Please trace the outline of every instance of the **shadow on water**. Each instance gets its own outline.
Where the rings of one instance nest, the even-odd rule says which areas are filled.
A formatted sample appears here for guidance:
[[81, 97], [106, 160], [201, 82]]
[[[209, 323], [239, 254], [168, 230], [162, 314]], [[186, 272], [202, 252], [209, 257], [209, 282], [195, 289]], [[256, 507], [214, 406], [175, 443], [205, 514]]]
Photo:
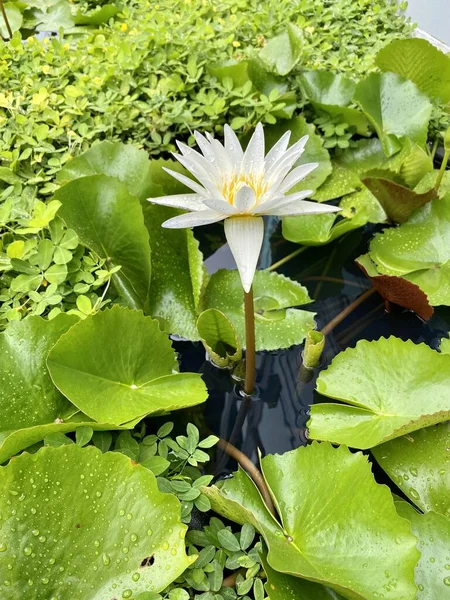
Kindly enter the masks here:
[[[209, 397], [203, 408], [202, 422], [207, 430], [230, 442], [256, 463], [258, 459], [258, 449], [263, 454], [281, 453], [291, 450], [307, 443], [306, 425], [311, 404], [320, 401], [320, 397], [315, 391], [315, 384], [319, 371], [327, 367], [336, 354], [348, 347], [353, 347], [359, 339], [375, 340], [381, 337], [394, 336], [417, 343], [424, 342], [433, 348], [438, 348], [440, 339], [447, 336], [450, 329], [450, 309], [445, 307], [437, 308], [432, 318], [426, 324], [413, 313], [394, 306], [387, 312], [382, 298], [375, 292], [358, 306], [328, 334], [320, 366], [312, 372], [310, 381], [301, 381], [300, 374], [302, 346], [298, 346], [275, 352], [260, 352], [257, 357], [257, 395], [251, 402], [247, 404], [236, 390], [236, 383], [227, 370], [218, 369], [205, 359], [205, 352], [201, 344], [176, 343], [177, 349], [180, 353], [182, 370], [201, 371], [209, 391]], [[355, 258], [367, 251], [368, 243], [375, 230], [367, 229], [349, 234], [332, 245], [311, 248], [276, 270], [305, 285], [314, 301], [305, 308], [316, 313], [317, 328], [321, 329], [372, 286], [354, 262]], [[272, 220], [267, 224], [268, 235], [261, 253], [260, 268], [265, 268], [296, 250], [298, 246], [285, 241], [281, 236], [278, 224]], [[228, 248], [224, 246], [205, 261], [210, 274], [220, 268], [234, 268], [234, 263]], [[214, 471], [218, 477], [236, 469], [236, 463], [218, 449]]]

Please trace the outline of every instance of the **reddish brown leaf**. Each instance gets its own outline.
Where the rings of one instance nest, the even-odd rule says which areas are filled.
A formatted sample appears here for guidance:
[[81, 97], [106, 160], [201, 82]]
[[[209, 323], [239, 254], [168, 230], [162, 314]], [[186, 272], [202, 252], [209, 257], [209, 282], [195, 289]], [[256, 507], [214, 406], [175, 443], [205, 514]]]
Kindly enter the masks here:
[[434, 312], [433, 308], [429, 303], [427, 296], [417, 285], [399, 276], [379, 275], [369, 275], [365, 266], [357, 260], [355, 261], [367, 277], [368, 277], [379, 294], [386, 300], [413, 311], [421, 318], [426, 321], [430, 319]]

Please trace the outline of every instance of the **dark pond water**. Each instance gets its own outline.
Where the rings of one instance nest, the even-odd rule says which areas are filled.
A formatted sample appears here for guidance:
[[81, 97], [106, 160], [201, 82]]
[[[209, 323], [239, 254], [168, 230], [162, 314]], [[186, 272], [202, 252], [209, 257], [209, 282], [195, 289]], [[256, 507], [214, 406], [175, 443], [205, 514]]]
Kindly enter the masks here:
[[[392, 335], [418, 343], [423, 341], [434, 348], [438, 348], [440, 337], [447, 336], [450, 329], [450, 309], [445, 307], [437, 308], [431, 320], [426, 323], [412, 313], [395, 306], [388, 313], [381, 297], [376, 292], [361, 304], [328, 335], [320, 367], [313, 372], [308, 382], [300, 377], [302, 347], [298, 346], [283, 351], [259, 353], [257, 359], [257, 397], [248, 404], [236, 391], [236, 383], [227, 371], [216, 368], [205, 360], [205, 352], [201, 344], [176, 343], [176, 349], [180, 352], [183, 370], [201, 372], [210, 392], [209, 398], [205, 405], [183, 417], [194, 421], [206, 436], [210, 431], [230, 442], [256, 462], [259, 450], [264, 454], [285, 452], [307, 443], [306, 423], [311, 404], [319, 400], [315, 390], [315, 383], [319, 370], [327, 366], [336, 354], [362, 339], [374, 340]], [[331, 245], [309, 249], [276, 270], [305, 285], [315, 302], [306, 308], [317, 313], [316, 319], [319, 330], [323, 327], [371, 286], [353, 260], [366, 251], [368, 244], [376, 229], [370, 227], [347, 235]], [[268, 235], [261, 254], [260, 268], [265, 268], [296, 250], [298, 246], [285, 241], [281, 236], [279, 224], [273, 219], [267, 223]], [[225, 245], [206, 259], [207, 267], [211, 273], [220, 268], [235, 268], [229, 249]], [[225, 475], [236, 468], [235, 463], [218, 449], [215, 465], [211, 467], [217, 476]], [[202, 247], [204, 251], [208, 254], [208, 247]]]

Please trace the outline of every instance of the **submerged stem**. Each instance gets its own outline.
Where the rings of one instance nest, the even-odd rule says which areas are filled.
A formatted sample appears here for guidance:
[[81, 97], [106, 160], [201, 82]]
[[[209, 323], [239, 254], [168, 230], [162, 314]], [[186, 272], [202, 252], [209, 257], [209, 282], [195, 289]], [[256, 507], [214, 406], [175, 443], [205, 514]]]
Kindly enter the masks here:
[[230, 457], [234, 458], [245, 471], [250, 475], [261, 494], [267, 507], [272, 514], [272, 515], [276, 516], [276, 512], [273, 503], [269, 490], [262, 474], [260, 471], [246, 455], [236, 447], [225, 440], [219, 439], [217, 446], [225, 451]]
[[355, 309], [369, 297], [376, 292], [376, 288], [372, 287], [363, 293], [355, 300], [327, 324], [321, 331], [323, 335], [327, 335], [338, 325]]
[[271, 271], [275, 270], [293, 258], [294, 258], [303, 252], [309, 247], [305, 246], [302, 246], [290, 254], [281, 259], [273, 264], [269, 267], [268, 266], [267, 271]]
[[6, 27], [7, 28], [10, 39], [12, 39], [13, 35], [13, 33], [8, 19], [4, 5], [3, 0], [0, 0], [0, 8]]
[[255, 323], [254, 312], [253, 285], [248, 293], [244, 291], [245, 323], [246, 345], [245, 368], [245, 372], [244, 391], [247, 396], [251, 396], [255, 388], [256, 374], [256, 362], [255, 339]]

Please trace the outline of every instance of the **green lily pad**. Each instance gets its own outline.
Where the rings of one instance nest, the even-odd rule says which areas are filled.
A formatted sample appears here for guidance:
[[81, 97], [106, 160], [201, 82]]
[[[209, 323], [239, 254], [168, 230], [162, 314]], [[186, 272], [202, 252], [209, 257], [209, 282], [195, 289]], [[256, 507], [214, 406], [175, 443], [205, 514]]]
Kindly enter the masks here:
[[2, 541], [0, 559], [0, 589], [2, 596], [11, 600], [58, 598], [62, 600], [110, 600], [114, 598], [131, 598], [144, 591], [161, 591], [192, 563], [192, 557], [186, 557], [183, 538], [187, 529], [180, 521], [180, 505], [175, 496], [159, 493], [156, 479], [150, 471], [133, 463], [120, 453], [103, 453], [94, 447], [82, 448], [74, 444], [53, 448], [44, 448], [34, 455], [24, 454], [0, 469], [1, 489]]
[[304, 118], [300, 116], [289, 120], [284, 120], [273, 126], [265, 126], [265, 136], [267, 147], [272, 147], [286, 131], [291, 131], [290, 143], [291, 145], [307, 134], [309, 139], [305, 147], [305, 149], [297, 164], [303, 164], [316, 162], [320, 165], [315, 169], [303, 180], [291, 189], [290, 193], [308, 189], [315, 191], [326, 179], [332, 172], [331, 160], [328, 152], [323, 146], [323, 140], [316, 132], [315, 126], [306, 122]]
[[301, 57], [303, 46], [303, 35], [301, 30], [292, 23], [288, 23], [286, 30], [269, 41], [259, 53], [258, 57], [264, 64], [267, 69], [281, 76], [287, 75], [297, 64]]
[[37, 316], [31, 316], [23, 320], [10, 323], [5, 331], [0, 334], [0, 379], [2, 383], [0, 387], [1, 431], [11, 431], [46, 424], [57, 419], [65, 419], [78, 411], [55, 387], [47, 371], [45, 362], [49, 351], [56, 341], [78, 321], [77, 317], [65, 314], [61, 314], [49, 322]]
[[167, 337], [159, 328], [158, 322], [138, 312], [116, 306], [82, 320], [55, 344], [48, 357], [48, 367], [55, 385], [85, 414], [100, 423], [112, 422], [118, 426], [151, 414], [157, 414], [202, 403], [206, 398], [206, 388], [199, 375], [190, 373], [173, 373], [176, 363], [175, 354]]
[[276, 519], [271, 515], [255, 485], [246, 473], [240, 470], [234, 477], [202, 491], [210, 498], [214, 511], [240, 523], [250, 522], [262, 535], [269, 550], [267, 560], [272, 569], [331, 587], [346, 598], [376, 600], [381, 592], [386, 600], [415, 600], [414, 569], [419, 556], [409, 524], [396, 515], [393, 499], [387, 487], [376, 484], [367, 459], [362, 453], [352, 453], [345, 447], [334, 448], [329, 444], [316, 443], [281, 455], [266, 456], [261, 462], [264, 477], [280, 517]]
[[450, 194], [441, 199], [433, 200], [414, 212], [407, 222], [396, 228], [387, 229], [381, 234], [377, 234], [371, 242], [369, 253], [379, 272], [392, 275], [404, 275], [416, 271], [436, 268], [450, 260]]
[[314, 70], [310, 71], [303, 71], [299, 78], [300, 84], [303, 92], [317, 111], [322, 110], [334, 117], [341, 117], [341, 121], [356, 128], [356, 132], [361, 135], [368, 135], [370, 123], [364, 114], [360, 111], [349, 106], [352, 102], [353, 97], [355, 90], [355, 83], [350, 79], [340, 74], [334, 73], [324, 70]]
[[339, 213], [309, 214], [293, 217], [286, 217], [282, 219], [282, 235], [288, 240], [307, 246], [316, 246], [326, 244], [340, 237], [346, 233], [364, 226], [368, 223], [378, 223], [385, 222], [387, 217], [383, 209], [377, 200], [369, 190], [365, 189], [345, 196], [338, 205], [343, 210]]
[[89, 427], [96, 431], [105, 431], [117, 429], [129, 429], [128, 425], [123, 427], [106, 423], [98, 423], [89, 420], [86, 416], [81, 413], [77, 413], [73, 417], [66, 421], [62, 422], [56, 422], [24, 428], [13, 431], [4, 431], [0, 432], [0, 464], [4, 463], [13, 456], [35, 444], [42, 441], [49, 434], [64, 434], [77, 431], [81, 427]]
[[417, 87], [413, 82], [404, 79], [393, 73], [373, 73], [357, 84], [354, 99], [361, 108], [371, 122], [382, 142], [385, 153], [388, 157], [401, 149], [399, 138], [406, 136], [423, 147], [426, 143], [429, 119], [431, 115], [432, 106], [429, 100]]
[[424, 512], [433, 511], [450, 518], [450, 423], [443, 423], [438, 425], [419, 430], [376, 447], [372, 451], [377, 461], [390, 477], [408, 498]]
[[198, 330], [203, 343], [213, 362], [220, 367], [227, 367], [240, 361], [242, 357], [242, 351], [238, 335], [232, 323], [225, 314], [215, 309], [207, 309], [200, 314], [197, 323]]
[[100, 25], [108, 22], [112, 18], [120, 12], [120, 9], [116, 6], [112, 4], [104, 4], [103, 6], [99, 7], [95, 10], [91, 11], [87, 14], [82, 13], [80, 9], [74, 17], [74, 23], [77, 25]]
[[86, 152], [68, 162], [57, 174], [56, 182], [62, 185], [79, 178], [94, 175], [104, 175], [117, 178], [126, 186], [130, 194], [142, 200], [152, 195], [154, 188], [150, 174], [151, 163], [146, 152], [131, 145], [118, 142], [103, 141], [95, 145]]
[[200, 340], [196, 325], [200, 296], [206, 275], [203, 263], [203, 257], [193, 233], [191, 229], [167, 229], [160, 227], [164, 221], [182, 212], [177, 210], [148, 203], [144, 210], [144, 220], [150, 235], [150, 243], [152, 254], [152, 277], [150, 302], [148, 311], [153, 317], [158, 319], [166, 333], [175, 334], [193, 341]]
[[[20, 9], [15, 3], [11, 2], [5, 2], [4, 5], [4, 9], [12, 32], [19, 31], [23, 23], [23, 17], [22, 13]], [[0, 19], [0, 33], [3, 38], [7, 40], [9, 39], [9, 32], [3, 17], [1, 14]]]
[[62, 204], [59, 213], [69, 227], [75, 231], [83, 244], [105, 259], [108, 270], [120, 265], [120, 270], [112, 275], [112, 280], [121, 303], [131, 308], [144, 309], [148, 306], [151, 274], [150, 249], [148, 232], [145, 226], [140, 201], [130, 194], [125, 184], [115, 178], [102, 175], [94, 175], [77, 179], [68, 183], [58, 190], [55, 196]]
[[[417, 285], [427, 297], [431, 306], [450, 305], [450, 253], [449, 249], [450, 235], [450, 196], [448, 192], [444, 197], [433, 200], [415, 211], [406, 222], [399, 227], [386, 230], [382, 233], [375, 236], [370, 245], [369, 256], [378, 274], [402, 277], [407, 281]], [[420, 183], [416, 190], [423, 186]]]
[[[333, 158], [332, 163], [333, 170], [331, 174], [311, 198], [320, 202], [336, 199], [358, 190], [365, 189], [360, 178], [368, 171], [376, 169], [387, 169], [393, 173], [399, 173], [404, 163], [409, 157], [415, 147], [407, 140], [402, 140], [402, 150], [386, 159], [381, 142], [377, 137], [368, 140], [362, 139], [357, 141], [354, 146], [337, 152]], [[431, 186], [422, 191], [427, 191]]]
[[[309, 330], [315, 328], [314, 313], [290, 308], [312, 302], [305, 287], [277, 273], [265, 271], [256, 271], [254, 285], [256, 344], [256, 350], [273, 350], [281, 348], [286, 348], [295, 344], [301, 344]], [[239, 276], [237, 271], [219, 270], [211, 278], [206, 288], [202, 306], [203, 310], [214, 308], [225, 314], [233, 324], [240, 338], [241, 346], [245, 348], [245, 335], [244, 296]]]
[[450, 57], [442, 52], [431, 43], [423, 39], [410, 38], [395, 40], [381, 49], [376, 58], [376, 65], [383, 71], [388, 71], [399, 75], [414, 82], [421, 91], [432, 98], [439, 98], [444, 102], [450, 102]]
[[267, 577], [267, 581], [265, 587], [269, 600], [285, 600], [289, 598], [300, 600], [344, 600], [343, 597], [330, 588], [324, 586], [307, 580], [291, 576], [285, 573], [281, 573], [271, 568], [267, 560], [267, 556], [262, 554], [261, 559]]
[[450, 559], [449, 555], [450, 541], [450, 521], [441, 515], [431, 512], [423, 515], [414, 510], [406, 501], [396, 501], [395, 504], [398, 514], [402, 517], [410, 521], [413, 534], [418, 538], [418, 548], [421, 554], [415, 573], [415, 579], [417, 586], [417, 600], [444, 600], [450, 597]]
[[328, 368], [320, 373], [317, 383], [318, 393], [343, 403], [313, 404], [309, 426], [310, 437], [364, 449], [372, 447], [405, 434], [450, 419], [450, 356], [439, 353], [424, 344], [417, 345], [412, 342], [390, 337], [371, 342], [364, 340], [359, 341], [354, 348], [348, 348], [336, 356]]

